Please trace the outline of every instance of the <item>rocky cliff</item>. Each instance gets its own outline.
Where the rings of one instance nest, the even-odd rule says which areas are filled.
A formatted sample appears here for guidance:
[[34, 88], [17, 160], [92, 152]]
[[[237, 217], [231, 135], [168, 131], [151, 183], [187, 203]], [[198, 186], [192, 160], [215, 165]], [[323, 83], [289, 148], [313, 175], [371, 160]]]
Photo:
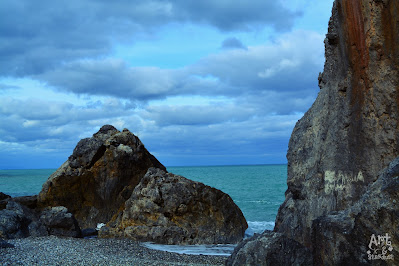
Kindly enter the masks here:
[[355, 204], [348, 208], [340, 211], [334, 211], [313, 220], [311, 228], [311, 244], [309, 248], [301, 244], [282, 233], [267, 231], [260, 235], [256, 235], [250, 239], [245, 240], [240, 243], [226, 263], [228, 265], [399, 265], [399, 210], [398, 206], [399, 198], [399, 156], [390, 163], [390, 164], [380, 175], [376, 181], [368, 185], [366, 192]]
[[287, 157], [288, 161], [288, 187], [284, 204], [279, 209], [275, 230], [281, 232], [307, 246], [311, 246], [311, 227], [313, 219], [331, 212], [345, 209], [354, 204], [365, 192], [368, 184], [375, 181], [380, 171], [399, 154], [399, 80], [399, 1], [391, 0], [335, 0], [325, 42], [325, 51], [326, 59], [323, 73], [319, 77], [320, 92], [312, 107], [296, 125], [291, 136]]
[[312, 228], [312, 238], [314, 265], [339, 265], [344, 262], [348, 265], [355, 265], [372, 263], [377, 264], [399, 265], [399, 209], [398, 205], [399, 201], [399, 156], [384, 170], [376, 181], [368, 186], [367, 191], [358, 202], [349, 208], [323, 216], [319, 217], [313, 221]]
[[[258, 265], [274, 265], [277, 257], [287, 265], [309, 265], [308, 258], [316, 265], [399, 265], [399, 236], [398, 232], [399, 208], [398, 178], [399, 172], [399, 137], [399, 0], [335, 0], [325, 42], [325, 53], [326, 59], [323, 73], [319, 75], [320, 92], [315, 102], [302, 119], [298, 121], [292, 133], [287, 154], [288, 164], [288, 173], [286, 199], [279, 209], [273, 234], [266, 233], [238, 246], [229, 260], [227, 265], [237, 265], [251, 261], [256, 261]], [[302, 252], [304, 258], [298, 250], [308, 250], [312, 252]], [[286, 242], [287, 238], [296, 242]], [[291, 260], [283, 260], [288, 256]]]
[[123, 207], [126, 200], [130, 197], [133, 190], [151, 166], [167, 170], [155, 157], [148, 152], [140, 140], [128, 130], [119, 131], [112, 126], [106, 125], [91, 137], [79, 141], [72, 154], [64, 164], [54, 173], [49, 178], [44, 184], [38, 198], [38, 207], [57, 206], [65, 206], [77, 219], [81, 228], [96, 227], [97, 223], [106, 223]]

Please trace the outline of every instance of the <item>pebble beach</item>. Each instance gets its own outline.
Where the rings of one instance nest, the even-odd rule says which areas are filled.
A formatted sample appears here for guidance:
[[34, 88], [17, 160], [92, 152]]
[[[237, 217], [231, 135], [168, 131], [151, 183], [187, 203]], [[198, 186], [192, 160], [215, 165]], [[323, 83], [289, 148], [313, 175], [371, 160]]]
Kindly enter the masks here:
[[224, 265], [227, 256], [191, 255], [173, 253], [149, 249], [144, 247], [138, 242], [127, 239], [91, 239], [63, 238], [52, 236], [47, 237], [33, 237], [18, 239], [7, 240], [7, 242], [14, 245], [14, 248], [0, 248], [0, 265]]

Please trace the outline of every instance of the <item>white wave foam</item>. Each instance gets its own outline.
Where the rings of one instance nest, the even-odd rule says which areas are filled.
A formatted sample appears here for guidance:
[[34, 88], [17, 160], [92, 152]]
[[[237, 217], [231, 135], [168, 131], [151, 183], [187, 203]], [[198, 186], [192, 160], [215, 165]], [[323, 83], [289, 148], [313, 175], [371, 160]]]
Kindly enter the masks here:
[[275, 225], [275, 222], [271, 221], [248, 221], [248, 228], [245, 233], [246, 236], [249, 237], [255, 234], [256, 233], [261, 233], [265, 231], [266, 230], [273, 230]]
[[98, 231], [107, 224], [102, 223], [98, 223], [96, 229]]
[[[170, 252], [181, 254], [200, 255], [209, 255], [230, 256], [234, 250], [234, 248], [237, 246], [232, 244], [208, 245], [164, 245], [148, 242], [140, 244], [143, 246], [151, 249]], [[266, 230], [273, 230], [275, 223], [271, 221], [248, 221], [248, 228], [245, 234], [246, 237], [250, 237], [256, 233], [261, 233]]]
[[140, 245], [151, 249], [170, 252], [181, 254], [200, 255], [204, 255], [225, 256], [230, 256], [232, 253], [236, 245], [231, 244], [209, 245], [164, 245], [147, 242]]

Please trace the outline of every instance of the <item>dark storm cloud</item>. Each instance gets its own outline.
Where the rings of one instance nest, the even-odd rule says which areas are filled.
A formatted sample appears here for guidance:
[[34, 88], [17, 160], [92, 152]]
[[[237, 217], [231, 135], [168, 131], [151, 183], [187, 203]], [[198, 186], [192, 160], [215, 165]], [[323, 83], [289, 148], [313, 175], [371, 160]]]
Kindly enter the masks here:
[[245, 163], [250, 164], [263, 163], [284, 162], [289, 137], [295, 123], [300, 116], [298, 115], [293, 115], [289, 116], [254, 117], [243, 121], [227, 122], [211, 125], [197, 125], [193, 126], [189, 125], [181, 126], [181, 125], [162, 127], [153, 127], [150, 134], [143, 135], [142, 139], [148, 149], [156, 152], [166, 165], [218, 164], [220, 165]]
[[238, 39], [234, 37], [230, 37], [232, 38], [228, 38], [223, 41], [221, 47], [223, 49], [242, 49], [247, 50], [247, 47]]
[[301, 14], [299, 13], [292, 12], [282, 6], [279, 1], [271, 0], [255, 0], [251, 1], [243, 0], [232, 1], [224, 0], [217, 1], [211, 0], [204, 0], [200, 1], [194, 0], [190, 0], [186, 1], [179, 1], [179, 4], [173, 5], [176, 7], [176, 11], [182, 11], [182, 17], [192, 21], [205, 22], [215, 26], [222, 30], [228, 31], [237, 29], [242, 30], [251, 30], [254, 26], [268, 24], [273, 26], [276, 30], [286, 30], [290, 29], [295, 18]]
[[11, 1], [5, 0], [0, 3], [0, 62], [0, 74], [5, 75], [22, 75], [41, 72], [51, 68], [65, 61], [83, 57], [91, 57], [100, 55], [109, 51], [109, 42], [108, 38], [112, 37], [110, 27], [105, 21], [95, 17], [95, 10], [91, 8], [89, 3], [69, 1], [60, 2], [56, 4], [52, 1]]
[[294, 17], [298, 16], [279, 5], [277, 1], [198, 1], [166, 1], [162, 0], [144, 1], [104, 1], [76, 0], [57, 2], [47, 0], [39, 1], [23, 1], [3, 0], [0, 4], [0, 75], [15, 75], [38, 74], [72, 60], [84, 58], [94, 58], [106, 55], [110, 53], [113, 42], [132, 42], [140, 35], [151, 35], [155, 28], [171, 22], [186, 23], [198, 23], [207, 24], [223, 30], [250, 30], [254, 25], [271, 26], [278, 30], [291, 28]]
[[72, 92], [77, 94], [98, 95], [113, 96], [128, 99], [135, 101], [145, 101], [151, 99], [160, 99], [183, 92], [177, 90], [181, 87], [183, 75], [180, 71], [162, 69], [155, 67], [128, 67], [122, 60], [91, 60], [77, 61], [64, 65], [57, 69], [50, 71], [36, 77], [59, 89]]

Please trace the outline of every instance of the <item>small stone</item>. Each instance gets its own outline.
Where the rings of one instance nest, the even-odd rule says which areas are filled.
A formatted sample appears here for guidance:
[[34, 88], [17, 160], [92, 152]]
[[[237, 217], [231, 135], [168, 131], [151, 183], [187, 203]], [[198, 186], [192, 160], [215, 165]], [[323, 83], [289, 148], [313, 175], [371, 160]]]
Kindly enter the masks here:
[[12, 248], [16, 247], [14, 245], [7, 242], [1, 239], [0, 240], [0, 248]]
[[85, 229], [84, 229], [81, 231], [82, 235], [82, 237], [93, 237], [98, 235], [98, 230], [95, 228], [87, 228]]
[[40, 221], [44, 224], [51, 235], [63, 236], [74, 237], [81, 237], [81, 231], [76, 220], [72, 214], [68, 210], [68, 209], [63, 206], [55, 206], [57, 207], [48, 208], [42, 211], [40, 217]]

